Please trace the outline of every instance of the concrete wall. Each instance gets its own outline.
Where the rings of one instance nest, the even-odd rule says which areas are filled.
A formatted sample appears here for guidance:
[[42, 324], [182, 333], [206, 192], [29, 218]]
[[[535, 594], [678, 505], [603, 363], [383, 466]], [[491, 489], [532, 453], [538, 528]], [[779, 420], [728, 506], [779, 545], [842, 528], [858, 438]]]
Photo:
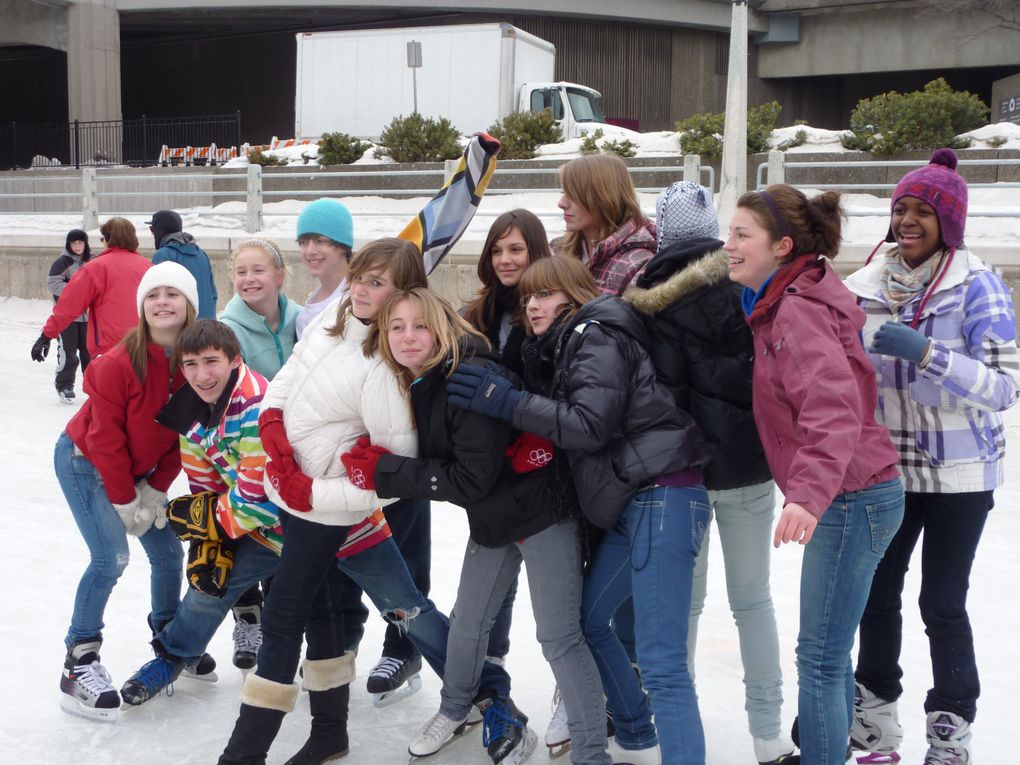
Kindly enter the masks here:
[[1020, 31], [998, 28], [982, 13], [920, 15], [918, 7], [893, 7], [877, 11], [872, 8], [852, 6], [844, 10], [830, 9], [824, 13], [801, 15], [800, 43], [765, 47], [759, 51], [758, 74], [762, 78], [797, 77], [891, 71], [937, 70], [1017, 64], [1017, 51], [1020, 46]]

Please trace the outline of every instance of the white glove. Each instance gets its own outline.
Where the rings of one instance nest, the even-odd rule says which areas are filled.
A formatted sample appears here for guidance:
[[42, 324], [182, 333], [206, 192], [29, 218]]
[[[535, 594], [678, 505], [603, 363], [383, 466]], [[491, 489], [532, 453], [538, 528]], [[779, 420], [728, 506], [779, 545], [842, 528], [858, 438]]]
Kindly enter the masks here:
[[137, 492], [135, 497], [131, 502], [123, 504], [111, 503], [121, 520], [127, 533], [135, 536], [139, 536], [145, 533], [151, 525], [151, 519], [141, 528], [136, 519], [140, 509], [140, 502]]
[[164, 528], [167, 522], [166, 515], [167, 494], [152, 487], [147, 480], [142, 479], [136, 486], [141, 506], [136, 514], [136, 524], [145, 523], [147, 531], [148, 525], [153, 525], [158, 529]]

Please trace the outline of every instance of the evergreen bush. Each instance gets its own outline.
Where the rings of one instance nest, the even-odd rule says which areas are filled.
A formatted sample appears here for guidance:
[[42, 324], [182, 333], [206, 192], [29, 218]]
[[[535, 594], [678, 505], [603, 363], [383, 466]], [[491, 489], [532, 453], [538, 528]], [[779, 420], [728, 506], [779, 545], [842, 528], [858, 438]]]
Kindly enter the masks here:
[[425, 118], [417, 112], [407, 117], [400, 116], [393, 119], [389, 125], [382, 131], [380, 142], [384, 149], [376, 151], [377, 155], [386, 154], [397, 162], [436, 162], [459, 157], [462, 152], [459, 133], [448, 119], [442, 117], [437, 121], [430, 118]]
[[[722, 155], [725, 116], [722, 112], [718, 114], [704, 113], [694, 115], [676, 123], [676, 129], [680, 134], [681, 151], [685, 154], [696, 154], [708, 157], [718, 157]], [[747, 117], [747, 153], [767, 152], [769, 148], [769, 139], [774, 128], [782, 107], [776, 100], [750, 108]]]
[[923, 90], [904, 94], [892, 91], [859, 101], [850, 116], [850, 134], [844, 137], [842, 143], [845, 148], [863, 150], [882, 156], [910, 150], [931, 150], [947, 146], [958, 149], [970, 147], [971, 139], [957, 139], [960, 134], [985, 125], [989, 109], [977, 96], [966, 91], [954, 91], [942, 77], [926, 84]]
[[488, 133], [501, 142], [500, 159], [527, 159], [534, 158], [537, 147], [546, 144], [563, 142], [563, 135], [549, 108], [538, 112], [525, 111], [512, 113], [490, 126]]
[[365, 152], [371, 145], [345, 133], [339, 132], [323, 134], [319, 142], [318, 155], [319, 165], [351, 164], [361, 158]]

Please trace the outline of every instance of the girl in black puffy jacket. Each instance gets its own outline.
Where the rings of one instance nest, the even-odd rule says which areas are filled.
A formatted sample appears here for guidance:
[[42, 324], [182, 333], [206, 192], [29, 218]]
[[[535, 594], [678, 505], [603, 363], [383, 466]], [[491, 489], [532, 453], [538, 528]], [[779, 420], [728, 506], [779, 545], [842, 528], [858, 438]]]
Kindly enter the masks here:
[[381, 311], [376, 327], [381, 354], [400, 379], [409, 398], [419, 438], [419, 458], [400, 457], [366, 444], [341, 457], [353, 482], [369, 480], [380, 497], [425, 498], [459, 504], [467, 510], [470, 532], [450, 627], [440, 710], [417, 732], [408, 749], [413, 756], [430, 756], [463, 727], [474, 703], [484, 710], [484, 741], [494, 762], [519, 763], [534, 749], [538, 739], [506, 693], [495, 698], [476, 698], [489, 629], [522, 563], [526, 565], [539, 641], [572, 715], [572, 762], [576, 765], [609, 765], [603, 693], [597, 668], [582, 634], [580, 617], [582, 566], [575, 498], [558, 490], [551, 443], [542, 438], [512, 432], [511, 426], [447, 403], [448, 379], [466, 360], [501, 377], [506, 372], [482, 335], [470, 327], [446, 302], [424, 287], [394, 294]]
[[[617, 761], [659, 763], [658, 739], [662, 738], [661, 762], [670, 765], [705, 763], [704, 739], [696, 698], [686, 662], [686, 635], [693, 568], [708, 519], [708, 499], [699, 469], [707, 457], [698, 428], [659, 381], [644, 345], [647, 339], [642, 321], [628, 305], [613, 296], [598, 297], [590, 272], [575, 257], [555, 256], [532, 264], [519, 286], [532, 336], [523, 347], [527, 393], [517, 390], [494, 370], [463, 364], [450, 379], [450, 402], [509, 422], [518, 429], [548, 438], [566, 452], [583, 514], [606, 532], [583, 585], [582, 625], [603, 680], [616, 729], [615, 747], [626, 750]], [[622, 600], [634, 595], [638, 658], [657, 718], [653, 726], [650, 705], [609, 622]]]

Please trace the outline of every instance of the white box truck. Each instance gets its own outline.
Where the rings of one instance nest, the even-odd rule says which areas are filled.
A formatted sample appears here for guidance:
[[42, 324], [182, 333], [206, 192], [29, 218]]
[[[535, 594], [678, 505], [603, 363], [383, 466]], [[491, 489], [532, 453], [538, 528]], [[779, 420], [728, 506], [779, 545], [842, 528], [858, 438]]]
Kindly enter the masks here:
[[[328, 32], [301, 33], [297, 34], [296, 115], [295, 135], [300, 138], [316, 138], [327, 132], [343, 132], [361, 138], [376, 139], [395, 116], [409, 116], [416, 108], [424, 117], [447, 118], [464, 135], [488, 129], [494, 122], [515, 111], [552, 109], [566, 138], [577, 137], [601, 127], [607, 136], [623, 130], [606, 124], [599, 92], [581, 85], [554, 81], [555, 45], [505, 23]], [[411, 68], [411, 42], [420, 43], [420, 68]]]

